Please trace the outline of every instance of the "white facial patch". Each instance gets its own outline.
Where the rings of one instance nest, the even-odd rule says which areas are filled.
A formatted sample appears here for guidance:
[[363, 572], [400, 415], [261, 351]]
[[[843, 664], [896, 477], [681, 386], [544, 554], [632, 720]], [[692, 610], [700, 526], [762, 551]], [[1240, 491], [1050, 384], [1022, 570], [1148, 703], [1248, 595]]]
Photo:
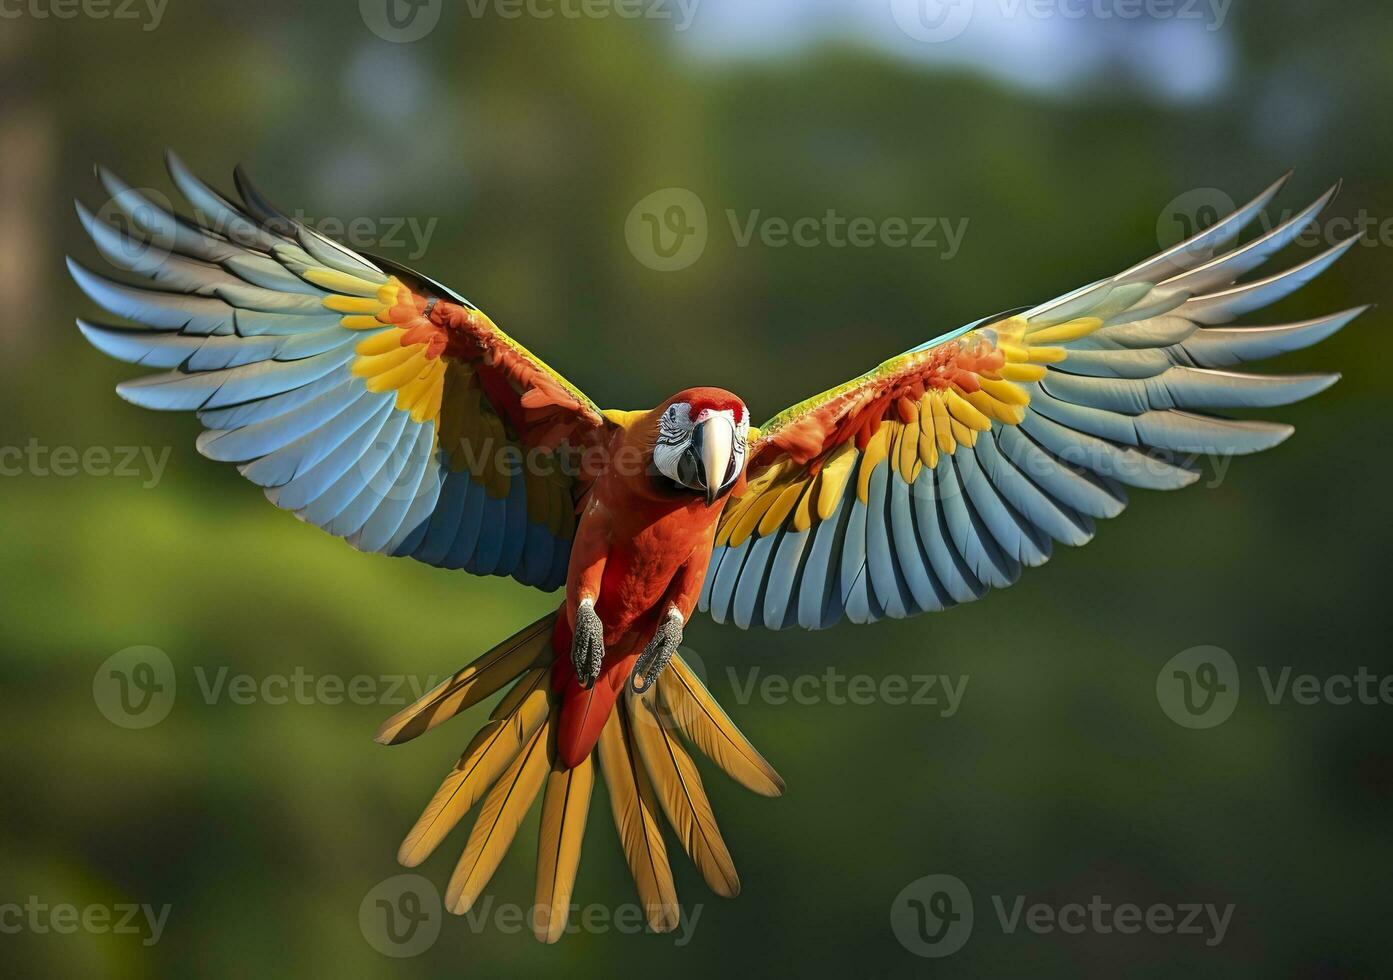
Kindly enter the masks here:
[[673, 403], [660, 418], [658, 438], [654, 448], [654, 462], [657, 470], [680, 485], [679, 464], [682, 455], [690, 444], [694, 424], [690, 416], [690, 406], [685, 403]]

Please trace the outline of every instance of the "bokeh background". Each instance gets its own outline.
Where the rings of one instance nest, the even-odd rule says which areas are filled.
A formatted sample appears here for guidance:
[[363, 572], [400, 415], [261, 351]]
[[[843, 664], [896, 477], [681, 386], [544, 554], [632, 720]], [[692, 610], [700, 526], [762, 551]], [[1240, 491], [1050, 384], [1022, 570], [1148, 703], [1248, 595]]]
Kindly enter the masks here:
[[[1295, 438], [1174, 495], [1136, 491], [1128, 512], [1007, 591], [942, 615], [816, 634], [744, 632], [699, 620], [687, 632], [716, 694], [789, 782], [784, 799], [757, 799], [709, 768], [708, 786], [745, 885], [737, 901], [716, 900], [677, 854], [688, 940], [587, 928], [548, 948], [496, 918], [447, 921], [419, 956], [384, 957], [360, 928], [360, 903], [396, 873], [395, 846], [487, 709], [392, 751], [370, 741], [377, 723], [399, 705], [207, 697], [216, 677], [428, 678], [456, 668], [555, 602], [507, 582], [361, 554], [271, 508], [231, 470], [196, 454], [194, 420], [136, 410], [111, 393], [132, 371], [84, 346], [72, 318], [97, 313], [64, 275], [63, 254], [95, 260], [69, 206], [74, 195], [100, 207], [93, 160], [164, 192], [163, 146], [221, 186], [240, 160], [283, 208], [384, 241], [377, 249], [456, 286], [606, 406], [644, 407], [691, 383], [731, 387], [762, 417], [963, 321], [1058, 294], [1153, 253], [1218, 194], [1241, 201], [1295, 167], [1280, 208], [1297, 208], [1343, 176], [1331, 220], [1283, 258], [1294, 263], [1354, 229], [1367, 234], [1333, 271], [1255, 322], [1283, 322], [1386, 299], [1393, 234], [1392, 19], [1382, 0], [1192, 4], [1076, 3], [698, 0], [695, 8], [644, 1], [633, 18], [600, 4], [426, 3], [436, 26], [416, 41], [379, 37], [383, 3], [198, 2], [102, 7], [24, 0], [0, 19], [0, 446], [170, 450], [161, 473], [56, 475], [27, 452], [0, 480], [1, 903], [169, 906], [160, 941], [93, 931], [0, 933], [3, 973], [53, 976], [613, 976], [709, 977], [734, 971], [809, 975], [1372, 976], [1387, 971], [1393, 705], [1268, 703], [1258, 672], [1393, 673], [1388, 647], [1388, 306], [1279, 369], [1340, 369], [1344, 381], [1317, 399], [1272, 414], [1297, 424]], [[1232, 903], [1232, 921], [1219, 944], [1194, 935], [1005, 932], [991, 902]], [[728, 218], [817, 216], [965, 220], [960, 248], [740, 245]], [[960, 707], [834, 703], [823, 686], [801, 702], [735, 697], [749, 679], [827, 674], [968, 679]], [[921, 959], [895, 937], [896, 896], [925, 874], [954, 874], [973, 894], [977, 921], [969, 942], [949, 959]], [[1158, 705], [1157, 676], [1169, 659], [1200, 644], [1231, 653], [1242, 687], [1231, 719], [1205, 731], [1175, 725]], [[111, 723], [93, 692], [104, 661], [132, 645], [167, 653], [178, 687], [168, 718], [141, 730]], [[625, 238], [631, 208], [666, 187], [690, 190], [708, 212], [708, 243], [678, 271], [650, 269]], [[634, 901], [603, 794], [597, 792], [575, 899], [604, 913]], [[532, 900], [535, 812], [493, 883], [497, 903]], [[420, 870], [442, 888], [465, 836], [462, 829]]]

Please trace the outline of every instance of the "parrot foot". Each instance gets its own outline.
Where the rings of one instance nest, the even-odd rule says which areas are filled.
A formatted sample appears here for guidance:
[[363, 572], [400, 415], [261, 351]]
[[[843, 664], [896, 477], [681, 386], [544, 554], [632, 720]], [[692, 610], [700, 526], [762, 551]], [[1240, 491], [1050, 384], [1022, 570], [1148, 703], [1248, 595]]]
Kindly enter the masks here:
[[588, 598], [581, 600], [576, 609], [572, 648], [572, 660], [580, 685], [587, 689], [593, 686], [601, 670], [605, 651], [604, 644], [604, 630], [602, 622], [594, 609], [594, 601]]
[[642, 694], [647, 691], [667, 667], [683, 640], [684, 617], [676, 607], [672, 607], [647, 646], [636, 662], [630, 680], [635, 693]]

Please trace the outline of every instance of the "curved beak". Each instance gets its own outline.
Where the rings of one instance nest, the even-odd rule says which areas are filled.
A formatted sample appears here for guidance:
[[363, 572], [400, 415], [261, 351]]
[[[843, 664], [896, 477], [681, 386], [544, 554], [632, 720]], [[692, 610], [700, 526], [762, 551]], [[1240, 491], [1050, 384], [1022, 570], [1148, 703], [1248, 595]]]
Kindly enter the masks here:
[[734, 440], [734, 431], [729, 421], [718, 415], [697, 424], [693, 431], [688, 451], [695, 466], [697, 479], [704, 491], [707, 505], [712, 506], [725, 481], [731, 463]]

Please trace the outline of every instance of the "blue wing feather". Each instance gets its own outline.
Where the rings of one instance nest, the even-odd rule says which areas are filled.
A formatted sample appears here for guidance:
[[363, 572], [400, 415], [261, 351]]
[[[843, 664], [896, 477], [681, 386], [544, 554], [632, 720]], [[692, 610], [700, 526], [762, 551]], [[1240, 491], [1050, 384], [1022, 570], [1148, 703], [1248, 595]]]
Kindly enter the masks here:
[[469, 489], [463, 508], [458, 532], [445, 563], [445, 567], [465, 569], [471, 566], [483, 525], [484, 506], [488, 495], [483, 484], [469, 479]]
[[794, 600], [798, 590], [802, 559], [812, 536], [811, 530], [799, 531], [790, 530], [782, 536], [768, 570], [763, 612], [763, 622], [770, 629], [784, 629], [795, 618], [797, 610]]
[[888, 462], [882, 462], [872, 473], [868, 488], [868, 504], [866, 526], [866, 562], [871, 588], [888, 616], [892, 618], [904, 618], [920, 611], [916, 604], [896, 565], [891, 541], [889, 487], [892, 482], [902, 482], [898, 475], [891, 476], [892, 468]]
[[434, 449], [435, 419], [417, 423], [395, 407], [396, 392], [370, 393], [351, 369], [358, 345], [386, 329], [347, 329], [341, 304], [329, 300], [338, 290], [370, 298], [392, 273], [413, 289], [465, 302], [455, 291], [392, 263], [376, 264], [279, 211], [239, 172], [236, 183], [244, 201], [237, 205], [192, 174], [172, 153], [168, 155], [169, 174], [193, 207], [194, 220], [183, 219], [152, 194], [133, 189], [103, 167], [97, 173], [108, 193], [113, 221], [77, 202], [78, 219], [107, 263], [134, 276], [136, 283], [115, 281], [69, 259], [72, 278], [91, 299], [139, 327], [116, 327], [79, 320], [78, 327], [92, 345], [119, 359], [166, 371], [120, 384], [117, 392], [135, 404], [162, 410], [194, 410], [207, 428], [198, 445], [208, 457], [232, 462], [276, 504], [366, 550], [413, 556], [452, 567], [470, 567], [554, 589], [564, 580], [571, 540], [528, 521], [527, 484], [515, 477], [506, 501], [491, 501], [467, 473], [451, 474]]

